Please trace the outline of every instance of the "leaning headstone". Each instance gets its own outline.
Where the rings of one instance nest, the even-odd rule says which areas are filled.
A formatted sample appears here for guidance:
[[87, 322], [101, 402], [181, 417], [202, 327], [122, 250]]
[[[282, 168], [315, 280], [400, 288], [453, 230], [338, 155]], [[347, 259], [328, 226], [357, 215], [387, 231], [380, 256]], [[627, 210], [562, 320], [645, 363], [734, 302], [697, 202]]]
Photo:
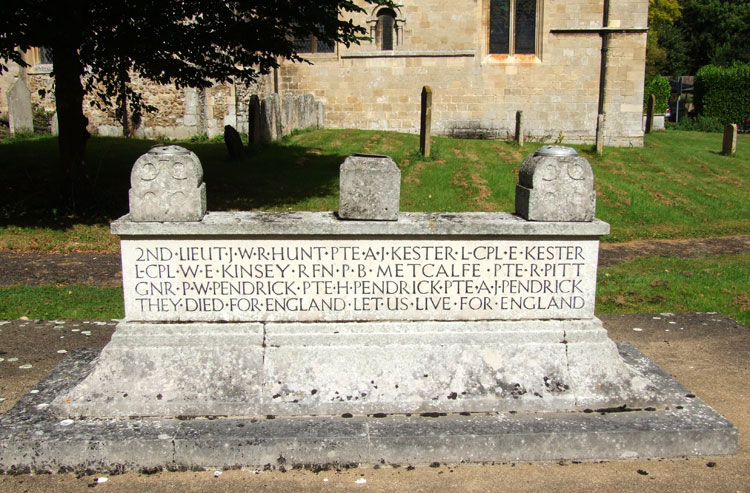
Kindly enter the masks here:
[[654, 121], [655, 111], [656, 97], [653, 93], [649, 97], [647, 105], [647, 113], [646, 120], [645, 133], [651, 133], [654, 128]]
[[240, 134], [239, 134], [235, 128], [230, 125], [226, 125], [224, 128], [224, 139], [230, 158], [234, 160], [242, 159], [244, 156], [244, 149]]
[[593, 172], [587, 160], [579, 156], [574, 148], [559, 146], [543, 146], [532, 155], [527, 156], [519, 171], [519, 181], [517, 186], [515, 199], [516, 213], [525, 219], [532, 221], [591, 221], [594, 217], [596, 194], [593, 187]]
[[259, 96], [254, 94], [250, 96], [248, 112], [249, 125], [248, 123], [249, 131], [249, 141], [252, 145], [261, 142], [261, 104]]
[[31, 104], [30, 92], [23, 77], [19, 77], [10, 88], [8, 92], [8, 111], [10, 132], [11, 136], [15, 135], [20, 132], [33, 132], [34, 126]]
[[343, 219], [374, 220], [397, 220], [399, 209], [401, 172], [393, 160], [387, 156], [353, 154], [346, 159], [340, 168], [340, 194], [338, 216]]
[[736, 155], [737, 137], [737, 124], [727, 124], [724, 129], [722, 152], [722, 154], [728, 156], [733, 157]]
[[515, 140], [518, 145], [522, 147], [524, 145], [523, 124], [523, 111], [517, 111], [516, 116]]
[[420, 129], [420, 151], [423, 156], [430, 157], [431, 120], [432, 94], [431, 86], [424, 86], [421, 93]]
[[171, 145], [154, 147], [136, 161], [131, 172], [131, 188], [129, 192], [130, 213], [129, 220], [136, 222], [174, 222], [199, 221], [206, 215], [206, 194], [205, 185], [202, 181], [203, 171], [198, 157], [190, 151], [178, 146]]

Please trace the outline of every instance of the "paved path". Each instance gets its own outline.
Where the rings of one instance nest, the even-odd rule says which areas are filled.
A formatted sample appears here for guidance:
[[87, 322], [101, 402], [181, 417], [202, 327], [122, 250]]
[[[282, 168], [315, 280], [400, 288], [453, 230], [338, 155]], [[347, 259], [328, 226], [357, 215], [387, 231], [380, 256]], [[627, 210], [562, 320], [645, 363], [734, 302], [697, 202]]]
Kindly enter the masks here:
[[[740, 431], [739, 453], [735, 456], [660, 460], [615, 461], [596, 463], [496, 464], [474, 465], [441, 464], [437, 467], [419, 466], [345, 468], [314, 472], [303, 470], [282, 471], [280, 467], [224, 471], [216, 478], [214, 471], [142, 473], [136, 471], [107, 477], [107, 483], [96, 483], [100, 475], [72, 474], [0, 476], [0, 491], [11, 493], [89, 491], [88, 486], [107, 492], [149, 491], [186, 493], [195, 491], [230, 492], [259, 490], [281, 492], [303, 490], [318, 491], [402, 491], [429, 492], [454, 491], [558, 491], [562, 492], [593, 491], [750, 491], [750, 394], [747, 383], [750, 379], [750, 329], [718, 314], [657, 315], [621, 315], [601, 317], [612, 338], [630, 342], [738, 427]], [[112, 324], [97, 321], [35, 322], [11, 321], [0, 324], [0, 341], [8, 351], [0, 365], [0, 396], [12, 401], [31, 390], [37, 382], [66, 355], [57, 352], [80, 345], [104, 345], [112, 331]], [[29, 363], [33, 368], [19, 369]], [[12, 402], [1, 402], [7, 407]]]

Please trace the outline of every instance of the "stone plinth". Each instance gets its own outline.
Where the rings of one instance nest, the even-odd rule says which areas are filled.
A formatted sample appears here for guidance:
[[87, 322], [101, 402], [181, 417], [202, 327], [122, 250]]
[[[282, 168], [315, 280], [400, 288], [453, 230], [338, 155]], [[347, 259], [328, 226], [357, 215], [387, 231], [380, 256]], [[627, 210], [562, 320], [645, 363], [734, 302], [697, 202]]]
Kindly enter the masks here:
[[122, 239], [126, 315], [92, 373], [72, 391], [54, 401], [57, 411], [67, 415], [107, 416], [242, 415], [277, 415], [281, 416], [435, 412], [490, 412], [514, 410], [576, 410], [623, 405], [653, 405], [660, 400], [651, 381], [623, 363], [593, 312], [599, 235], [609, 231], [603, 222], [529, 222], [505, 213], [437, 214], [404, 213], [397, 222], [341, 221], [330, 213], [211, 213], [199, 222], [148, 223], [122, 218], [111, 227]]

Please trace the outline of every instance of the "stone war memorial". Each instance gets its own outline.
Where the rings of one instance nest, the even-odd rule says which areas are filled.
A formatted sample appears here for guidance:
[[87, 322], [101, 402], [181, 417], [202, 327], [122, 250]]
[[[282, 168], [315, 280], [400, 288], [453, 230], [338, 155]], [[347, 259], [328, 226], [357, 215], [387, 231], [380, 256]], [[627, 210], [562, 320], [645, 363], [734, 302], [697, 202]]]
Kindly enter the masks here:
[[400, 170], [388, 156], [350, 155], [341, 166], [338, 212], [207, 212], [201, 164], [193, 152], [173, 145], [153, 148], [135, 162], [131, 176], [130, 213], [112, 223], [112, 232], [121, 238], [125, 316], [102, 353], [84, 349], [70, 356], [0, 421], [0, 469], [12, 470], [200, 468], [271, 465], [391, 464], [618, 459], [730, 454], [736, 452], [738, 433], [734, 426], [627, 343], [615, 344], [594, 314], [599, 238], [609, 232], [609, 225], [595, 218], [594, 177], [589, 163], [569, 147], [544, 146], [523, 161], [516, 190], [516, 213], [400, 213]]

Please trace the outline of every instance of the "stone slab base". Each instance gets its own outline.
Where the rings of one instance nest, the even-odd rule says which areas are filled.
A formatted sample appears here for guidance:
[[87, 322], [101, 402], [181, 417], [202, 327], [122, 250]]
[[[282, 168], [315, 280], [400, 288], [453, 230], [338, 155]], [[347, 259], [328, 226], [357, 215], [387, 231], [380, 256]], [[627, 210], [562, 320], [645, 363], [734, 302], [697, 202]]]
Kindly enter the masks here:
[[59, 415], [99, 417], [252, 416], [335, 416], [343, 414], [397, 414], [433, 412], [577, 411], [595, 407], [648, 407], [671, 403], [642, 373], [625, 365], [598, 319], [577, 320], [437, 322], [300, 323], [199, 323], [165, 324], [121, 322], [84, 381], [51, 404]]
[[618, 349], [626, 364], [644, 373], [660, 392], [671, 396], [670, 405], [643, 409], [595, 409], [573, 412], [442, 413], [281, 418], [117, 419], [65, 419], [53, 414], [49, 403], [84, 379], [98, 351], [82, 350], [72, 354], [36, 387], [40, 392], [25, 396], [13, 409], [0, 418], [0, 469], [5, 472], [88, 470], [103, 471], [208, 468], [253, 466], [318, 467], [341, 464], [390, 464], [395, 465], [440, 463], [617, 459], [733, 454], [737, 451], [738, 429], [630, 345], [620, 343]]

